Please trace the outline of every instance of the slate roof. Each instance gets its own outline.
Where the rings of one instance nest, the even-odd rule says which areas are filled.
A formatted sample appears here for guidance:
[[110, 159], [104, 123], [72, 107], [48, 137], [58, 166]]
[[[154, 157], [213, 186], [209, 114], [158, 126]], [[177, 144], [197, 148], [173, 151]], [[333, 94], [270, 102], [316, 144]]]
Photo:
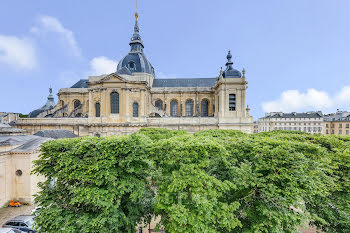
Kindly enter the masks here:
[[50, 94], [49, 94], [47, 102], [46, 101], [45, 105], [38, 109], [34, 110], [33, 111], [29, 113], [28, 118], [36, 118], [39, 114], [43, 112], [51, 109], [55, 107], [56, 106], [53, 95], [52, 94], [52, 88], [49, 89]]
[[73, 88], [88, 88], [88, 83], [87, 85], [88, 79], [80, 79], [79, 81], [72, 86], [70, 87]]
[[74, 134], [70, 131], [66, 130], [41, 130], [34, 134], [35, 135], [41, 137], [51, 138], [55, 139], [64, 138], [74, 138], [78, 136]]
[[178, 78], [180, 79], [154, 79], [153, 86], [154, 87], [214, 87], [216, 83], [216, 78], [190, 78], [184, 79]]
[[48, 140], [50, 140], [49, 138], [37, 137], [26, 142], [22, 145], [18, 147], [17, 147], [10, 151], [11, 152], [32, 152], [38, 149], [41, 145], [43, 143]]
[[118, 74], [141, 73], [146, 73], [154, 75], [154, 69], [150, 62], [147, 59], [144, 53], [143, 52], [144, 47], [139, 31], [138, 21], [136, 19], [134, 29], [134, 33], [129, 44], [130, 44], [131, 48], [130, 51], [118, 64], [116, 73]]
[[39, 137], [32, 135], [19, 135], [15, 136], [0, 136], [0, 146], [5, 145], [17, 145], [22, 144]]
[[331, 114], [324, 116], [324, 120], [327, 121], [343, 121], [350, 122], [350, 113], [348, 112], [338, 112], [335, 114]]
[[0, 134], [6, 134], [21, 133], [26, 133], [26, 130], [21, 129], [12, 127], [0, 127]]
[[323, 114], [320, 112], [309, 112], [307, 113], [276, 113], [269, 116], [264, 117], [266, 118], [319, 118], [323, 117]]

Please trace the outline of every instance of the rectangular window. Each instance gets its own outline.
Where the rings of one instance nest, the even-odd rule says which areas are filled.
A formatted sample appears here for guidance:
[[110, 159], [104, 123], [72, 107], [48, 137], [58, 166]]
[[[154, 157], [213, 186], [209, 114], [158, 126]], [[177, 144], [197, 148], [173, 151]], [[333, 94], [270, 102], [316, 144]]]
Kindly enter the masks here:
[[329, 124], [326, 124], [326, 128], [329, 128]]
[[349, 130], [346, 130], [346, 134], [349, 135]]
[[328, 128], [326, 131], [326, 134], [329, 134]]
[[342, 134], [342, 130], [339, 130], [339, 134]]
[[236, 95], [234, 94], [229, 94], [229, 111], [236, 111]]
[[340, 128], [342, 128], [342, 124], [340, 122], [339, 127]]
[[349, 124], [346, 124], [346, 128], [349, 128]]

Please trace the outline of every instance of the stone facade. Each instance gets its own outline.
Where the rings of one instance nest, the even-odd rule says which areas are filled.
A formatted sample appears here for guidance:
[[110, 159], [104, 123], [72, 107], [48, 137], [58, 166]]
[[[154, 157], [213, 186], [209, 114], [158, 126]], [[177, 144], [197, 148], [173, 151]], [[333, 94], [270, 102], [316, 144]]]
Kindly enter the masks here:
[[0, 124], [6, 124], [17, 121], [19, 117], [19, 113], [12, 113], [4, 112], [0, 112]]
[[324, 116], [324, 128], [323, 133], [326, 135], [345, 135], [349, 136], [350, 134], [350, 112], [342, 111], [337, 111], [339, 112], [335, 113]]
[[53, 98], [50, 91], [47, 103], [39, 109], [33, 111], [29, 114], [30, 118], [17, 120], [16, 126], [26, 130], [32, 134], [39, 130], [66, 129], [71, 131], [79, 136], [103, 136], [115, 134], [119, 135], [132, 133], [144, 127], [159, 127], [173, 129], [183, 129], [193, 132], [206, 129], [229, 129], [240, 130], [247, 133], [253, 133], [253, 119], [249, 114], [249, 108], [246, 104], [246, 91], [248, 83], [245, 76], [245, 70], [241, 72], [233, 68], [232, 56], [230, 52], [227, 56], [226, 70], [221, 70], [218, 77], [210, 78], [174, 79], [159, 79], [155, 77], [154, 69], [143, 53], [143, 43], [139, 34], [138, 22], [136, 20], [133, 36], [130, 43], [130, 52], [120, 61], [116, 72], [108, 75], [92, 76], [85, 80], [80, 80], [70, 88], [60, 89], [58, 93], [58, 104], [53, 107]]
[[33, 203], [34, 199], [33, 195], [40, 191], [36, 184], [45, 180], [44, 177], [33, 175], [31, 173], [33, 166], [33, 161], [37, 159], [40, 153], [40, 144], [49, 139], [31, 135], [22, 135], [20, 136], [0, 136], [0, 207], [9, 203], [9, 201], [13, 199], [28, 203]]
[[295, 112], [291, 113], [274, 112], [270, 113], [266, 113], [265, 117], [259, 119], [258, 124], [259, 132], [266, 132], [278, 130], [300, 131], [309, 133], [314, 134], [318, 133], [319, 134], [323, 134], [323, 116], [322, 112], [318, 112], [296, 113]]

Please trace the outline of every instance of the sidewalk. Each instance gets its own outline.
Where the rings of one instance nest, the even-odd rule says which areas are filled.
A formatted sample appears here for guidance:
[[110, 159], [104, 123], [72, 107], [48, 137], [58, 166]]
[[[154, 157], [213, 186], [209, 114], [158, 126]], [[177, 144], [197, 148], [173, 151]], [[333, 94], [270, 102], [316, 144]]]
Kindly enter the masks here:
[[20, 207], [5, 207], [0, 209], [0, 227], [8, 220], [19, 215], [31, 215], [31, 212], [33, 208], [34, 210], [34, 206], [30, 205], [24, 205]]

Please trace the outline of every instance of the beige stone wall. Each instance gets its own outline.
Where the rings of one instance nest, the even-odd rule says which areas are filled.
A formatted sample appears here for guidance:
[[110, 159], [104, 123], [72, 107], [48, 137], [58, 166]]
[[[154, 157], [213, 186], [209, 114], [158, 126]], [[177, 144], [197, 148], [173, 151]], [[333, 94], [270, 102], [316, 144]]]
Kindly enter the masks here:
[[350, 122], [348, 121], [332, 121], [330, 122], [324, 122], [323, 125], [324, 125], [323, 129], [323, 133], [326, 135], [346, 135], [350, 136]]
[[[10, 199], [19, 200], [25, 202], [33, 203], [33, 195], [39, 191], [37, 187], [37, 183], [45, 178], [30, 174], [33, 166], [33, 161], [39, 157], [37, 152], [32, 153], [12, 153], [0, 154], [0, 206], [6, 205]], [[16, 170], [22, 170], [22, 175], [20, 176], [16, 175]]]
[[84, 88], [64, 88], [66, 89], [61, 89], [58, 94], [59, 99], [58, 103], [60, 107], [63, 107], [62, 103], [64, 105], [68, 104], [68, 114], [72, 112], [74, 109], [74, 103], [79, 100], [82, 105], [82, 115], [83, 115], [89, 112], [89, 98], [88, 91]]
[[[201, 115], [202, 109], [202, 104], [201, 104], [203, 100], [207, 100], [209, 104], [208, 110], [208, 114], [209, 116], [213, 116], [214, 112], [213, 111], [213, 105], [214, 93], [209, 93], [211, 92], [205, 93], [197, 93], [189, 91], [190, 92], [178, 92], [174, 91], [170, 93], [156, 93], [152, 94], [152, 104], [155, 105], [156, 100], [161, 100], [163, 103], [163, 111], [165, 107], [166, 115], [170, 116], [170, 107], [170, 103], [174, 100], [178, 101], [177, 102], [177, 110], [178, 108], [177, 116], [186, 116], [186, 101], [189, 100], [193, 101], [193, 116], [196, 116]], [[199, 112], [196, 111], [198, 110]]]

